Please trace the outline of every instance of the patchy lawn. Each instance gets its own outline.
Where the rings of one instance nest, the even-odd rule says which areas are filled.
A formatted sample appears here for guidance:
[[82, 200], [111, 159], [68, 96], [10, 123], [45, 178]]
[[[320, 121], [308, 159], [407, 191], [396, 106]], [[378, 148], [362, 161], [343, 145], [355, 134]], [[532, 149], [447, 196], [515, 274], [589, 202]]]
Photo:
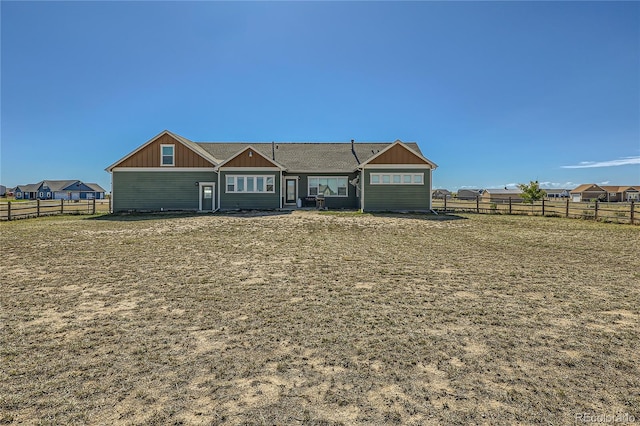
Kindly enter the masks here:
[[574, 423], [578, 414], [640, 416], [640, 228], [552, 218], [488, 215], [434, 216], [298, 213], [253, 215], [52, 217], [0, 224], [2, 281], [0, 296], [0, 421], [51, 424], [331, 424]]

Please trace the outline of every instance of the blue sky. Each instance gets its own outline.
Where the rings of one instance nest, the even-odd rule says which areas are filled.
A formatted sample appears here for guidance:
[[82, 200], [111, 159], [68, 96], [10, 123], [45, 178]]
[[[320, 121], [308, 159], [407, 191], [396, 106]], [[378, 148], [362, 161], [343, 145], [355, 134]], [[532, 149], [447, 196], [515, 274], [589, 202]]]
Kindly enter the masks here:
[[103, 170], [165, 128], [195, 141], [417, 141], [426, 157], [440, 165], [434, 173], [434, 187], [498, 187], [536, 179], [550, 186], [574, 187], [581, 183], [640, 184], [640, 2], [64, 2], [1, 2], [1, 121], [0, 182], [8, 186], [48, 179], [76, 179], [98, 183], [110, 191], [110, 175]]

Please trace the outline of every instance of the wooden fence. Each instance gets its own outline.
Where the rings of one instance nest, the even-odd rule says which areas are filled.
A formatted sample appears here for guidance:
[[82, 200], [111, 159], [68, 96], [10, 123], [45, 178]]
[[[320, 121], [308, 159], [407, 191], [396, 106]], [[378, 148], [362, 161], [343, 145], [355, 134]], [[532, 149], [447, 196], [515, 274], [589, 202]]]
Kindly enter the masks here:
[[0, 202], [0, 220], [4, 221], [9, 220], [20, 219], [44, 216], [66, 214], [95, 214], [99, 212], [109, 212], [109, 199], [99, 200], [94, 199], [92, 200], [38, 200], [15, 202], [17, 201]]
[[640, 224], [640, 203], [634, 202], [614, 202], [610, 203], [597, 201], [591, 202], [573, 202], [568, 199], [559, 201], [553, 200], [543, 200], [532, 203], [523, 203], [521, 199], [511, 199], [498, 202], [492, 202], [484, 201], [479, 197], [474, 200], [460, 200], [455, 198], [443, 199], [433, 199], [432, 205], [435, 211], [444, 213], [467, 212], [494, 214], [536, 215], [543, 216], [589, 219], [615, 223]]

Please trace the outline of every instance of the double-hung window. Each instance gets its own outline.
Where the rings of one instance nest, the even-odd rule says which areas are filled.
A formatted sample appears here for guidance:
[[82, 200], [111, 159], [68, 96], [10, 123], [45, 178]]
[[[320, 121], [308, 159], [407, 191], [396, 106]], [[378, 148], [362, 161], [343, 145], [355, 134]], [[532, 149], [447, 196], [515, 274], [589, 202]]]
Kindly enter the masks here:
[[226, 193], [274, 193], [274, 176], [272, 175], [257, 176], [249, 175], [228, 175], [226, 178]]
[[174, 166], [175, 162], [175, 157], [174, 153], [175, 149], [175, 145], [171, 144], [161, 144], [161, 166]]
[[308, 196], [316, 196], [320, 194], [324, 195], [326, 197], [348, 197], [348, 177], [325, 177], [320, 176], [316, 177], [308, 177]]

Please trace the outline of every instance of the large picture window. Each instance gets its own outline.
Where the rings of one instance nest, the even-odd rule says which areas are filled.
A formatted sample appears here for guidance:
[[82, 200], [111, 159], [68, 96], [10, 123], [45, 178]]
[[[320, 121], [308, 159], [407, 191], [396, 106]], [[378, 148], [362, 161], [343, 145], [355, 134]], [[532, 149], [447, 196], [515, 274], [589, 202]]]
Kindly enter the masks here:
[[161, 147], [161, 165], [164, 166], [174, 166], [174, 155], [175, 145], [170, 145], [162, 144]]
[[348, 197], [348, 177], [322, 177], [308, 177], [308, 196], [316, 196], [320, 194], [324, 195], [326, 197]]
[[258, 176], [236, 175], [227, 175], [226, 180], [226, 193], [274, 193], [275, 184], [274, 183], [274, 175]]
[[424, 173], [371, 173], [370, 178], [370, 183], [373, 185], [423, 185], [424, 181]]

